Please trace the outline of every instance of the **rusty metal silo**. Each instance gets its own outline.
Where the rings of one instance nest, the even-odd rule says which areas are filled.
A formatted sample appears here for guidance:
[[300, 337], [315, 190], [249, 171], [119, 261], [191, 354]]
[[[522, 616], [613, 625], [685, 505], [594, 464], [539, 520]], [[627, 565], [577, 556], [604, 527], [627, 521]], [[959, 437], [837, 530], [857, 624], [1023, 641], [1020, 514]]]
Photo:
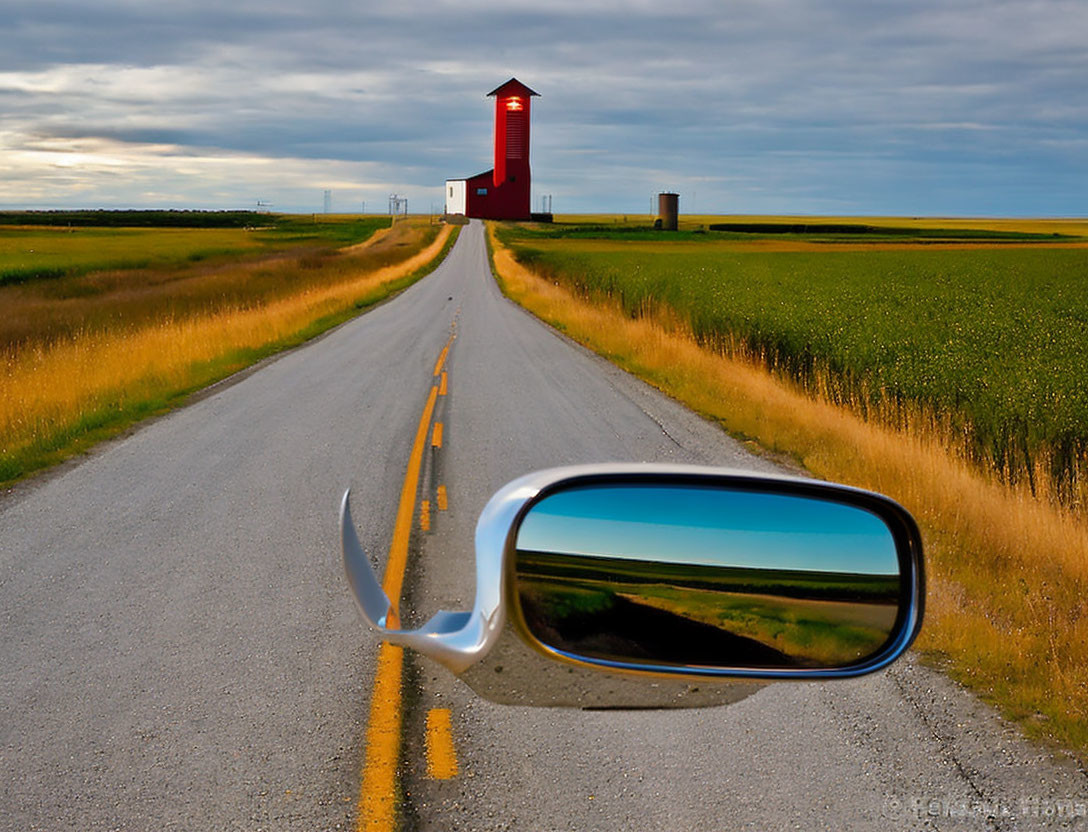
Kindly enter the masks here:
[[675, 231], [678, 229], [678, 209], [679, 195], [676, 193], [666, 193], [658, 194], [658, 213], [661, 223], [661, 229]]

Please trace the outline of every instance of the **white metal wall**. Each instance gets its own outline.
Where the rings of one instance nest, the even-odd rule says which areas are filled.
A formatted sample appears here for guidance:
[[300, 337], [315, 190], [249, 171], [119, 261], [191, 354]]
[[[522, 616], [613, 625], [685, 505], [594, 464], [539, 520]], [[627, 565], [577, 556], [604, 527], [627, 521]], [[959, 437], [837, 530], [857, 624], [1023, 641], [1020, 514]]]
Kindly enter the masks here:
[[467, 194], [466, 180], [446, 180], [445, 212], [452, 215], [455, 214], [465, 215], [467, 211], [466, 192]]

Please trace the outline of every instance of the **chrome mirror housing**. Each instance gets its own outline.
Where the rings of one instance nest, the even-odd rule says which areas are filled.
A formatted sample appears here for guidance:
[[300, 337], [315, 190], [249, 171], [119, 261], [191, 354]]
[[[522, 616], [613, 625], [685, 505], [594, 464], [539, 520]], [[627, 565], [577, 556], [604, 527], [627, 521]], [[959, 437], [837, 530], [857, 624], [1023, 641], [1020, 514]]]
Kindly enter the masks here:
[[364, 620], [386, 641], [414, 649], [445, 666], [487, 699], [510, 704], [604, 708], [686, 707], [735, 703], [771, 681], [848, 678], [886, 667], [906, 650], [921, 627], [924, 591], [921, 539], [914, 521], [902, 507], [882, 495], [818, 481], [688, 466], [609, 464], [552, 469], [523, 476], [500, 489], [485, 506], [475, 530], [477, 593], [471, 612], [438, 612], [419, 630], [391, 628], [391, 606], [357, 537], [346, 492], [341, 506], [341, 533], [345, 570]]

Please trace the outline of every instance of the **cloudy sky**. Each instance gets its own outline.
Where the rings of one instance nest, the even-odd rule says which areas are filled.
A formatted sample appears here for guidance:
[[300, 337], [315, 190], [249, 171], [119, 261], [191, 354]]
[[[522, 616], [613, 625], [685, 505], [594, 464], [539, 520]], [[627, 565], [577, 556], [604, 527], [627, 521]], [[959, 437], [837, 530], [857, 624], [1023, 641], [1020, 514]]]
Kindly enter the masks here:
[[1088, 216], [1088, 2], [971, 0], [823, 0], [781, 0], [610, 2], [575, 0], [356, 3], [300, 0], [0, 0], [0, 208], [122, 207], [245, 208], [264, 200], [281, 211], [320, 211], [324, 189], [331, 189], [335, 211], [386, 210], [389, 193], [406, 195], [414, 212], [441, 205], [443, 179], [474, 174], [491, 165], [491, 89], [514, 75], [540, 93], [533, 110], [534, 206], [548, 193], [557, 212], [647, 212], [655, 191], [678, 190], [683, 211], [705, 213]]

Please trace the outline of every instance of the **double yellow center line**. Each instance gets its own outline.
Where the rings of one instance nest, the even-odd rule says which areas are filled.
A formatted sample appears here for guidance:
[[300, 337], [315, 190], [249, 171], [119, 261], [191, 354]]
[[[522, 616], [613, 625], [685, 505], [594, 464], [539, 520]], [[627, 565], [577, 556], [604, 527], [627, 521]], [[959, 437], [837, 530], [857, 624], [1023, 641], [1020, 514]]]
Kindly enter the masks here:
[[[369, 832], [392, 832], [396, 821], [397, 765], [401, 753], [403, 649], [383, 641], [380, 645], [366, 733], [366, 749], [358, 807], [358, 830]], [[390, 627], [399, 627], [399, 609], [427, 435], [431, 424], [438, 395], [446, 395], [447, 377], [444, 367], [455, 335], [451, 333], [436, 362], [433, 377], [441, 381], [432, 384], [418, 424], [400, 496], [389, 553], [383, 579], [383, 588], [391, 603], [387, 621]], [[432, 718], [428, 718], [428, 749], [432, 748], [432, 732], [445, 730], [448, 738], [449, 718], [447, 714], [432, 728]], [[431, 765], [429, 769], [434, 777], [436, 770], [449, 777], [450, 766], [448, 760], [437, 766]], [[441, 447], [441, 426], [437, 425], [434, 447]], [[441, 508], [445, 508], [445, 487], [441, 491]], [[456, 759], [453, 757], [452, 771], [456, 774]]]

